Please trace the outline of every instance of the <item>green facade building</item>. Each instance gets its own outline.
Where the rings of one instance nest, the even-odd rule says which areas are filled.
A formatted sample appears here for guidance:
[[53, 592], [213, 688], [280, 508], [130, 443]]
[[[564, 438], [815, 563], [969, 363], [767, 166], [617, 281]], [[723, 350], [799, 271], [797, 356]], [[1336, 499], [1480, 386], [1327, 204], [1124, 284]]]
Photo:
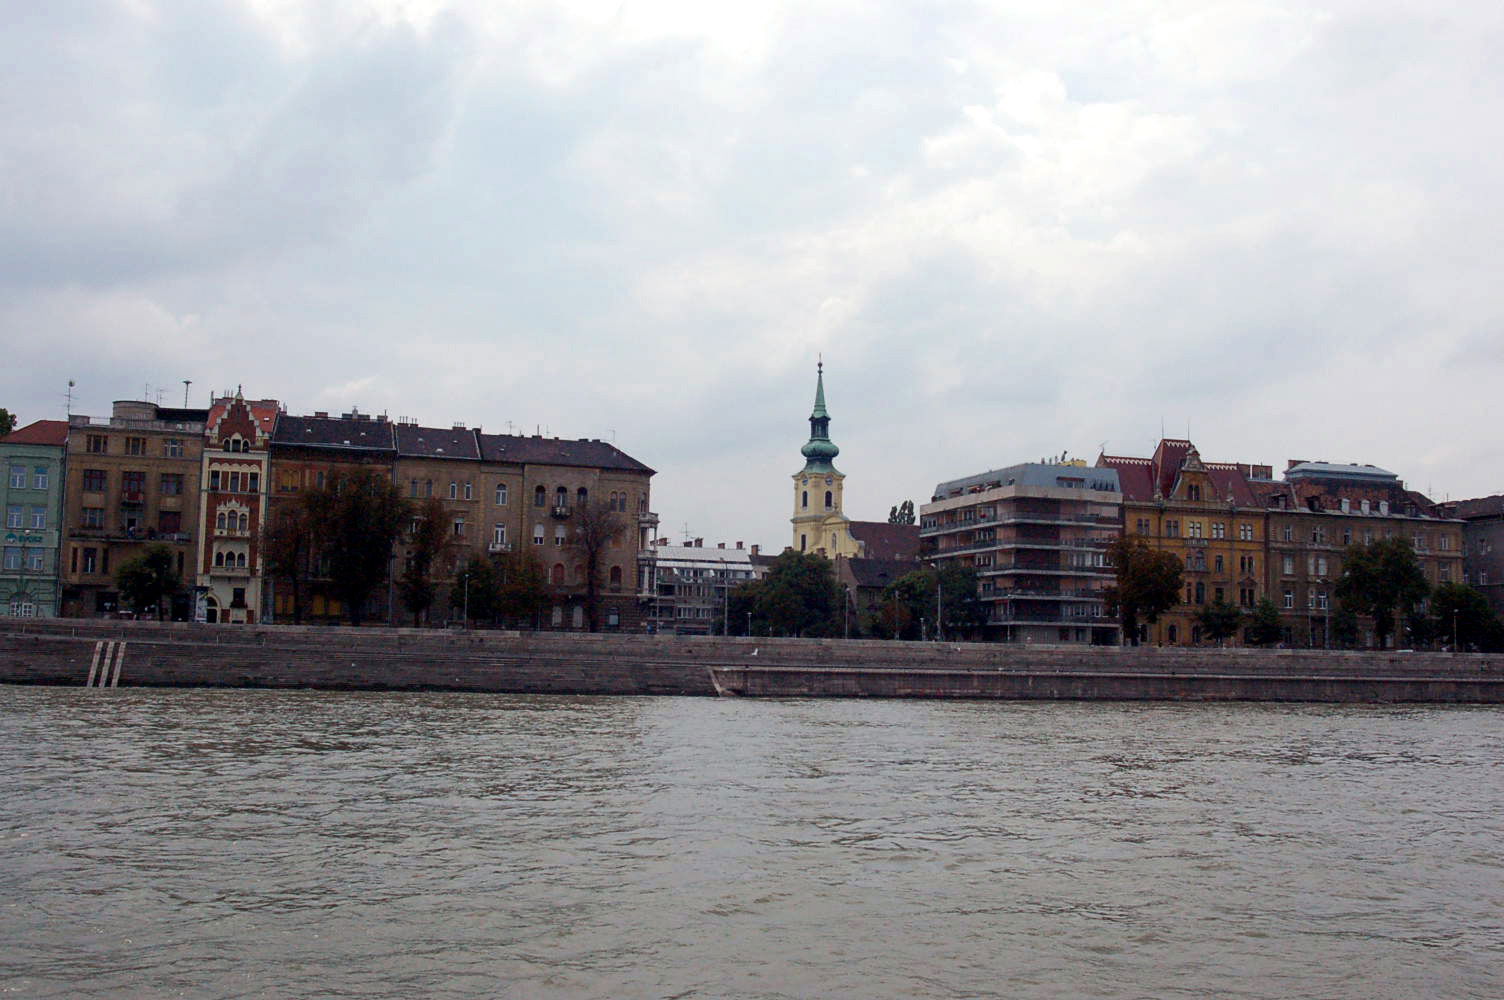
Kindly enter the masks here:
[[65, 477], [64, 466], [68, 429], [67, 421], [41, 420], [22, 428], [0, 439], [0, 514], [5, 518], [0, 533], [0, 615], [23, 617], [56, 617], [59, 609], [58, 558]]

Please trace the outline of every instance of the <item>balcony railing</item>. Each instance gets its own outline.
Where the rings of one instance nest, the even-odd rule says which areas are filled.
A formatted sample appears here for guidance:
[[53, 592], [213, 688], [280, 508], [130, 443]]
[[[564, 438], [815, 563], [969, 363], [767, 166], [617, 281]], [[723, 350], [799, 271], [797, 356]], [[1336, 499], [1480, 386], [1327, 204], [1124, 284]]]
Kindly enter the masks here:
[[144, 495], [143, 491], [137, 490], [123, 490], [120, 494], [120, 504], [125, 505], [138, 506], [144, 504]]
[[571, 514], [571, 507], [568, 505], [556, 505], [551, 508], [550, 515], [556, 519], [567, 519]]
[[512, 544], [508, 542], [501, 542], [493, 541], [488, 544], [488, 552], [493, 554], [500, 553], [507, 553], [512, 551]]

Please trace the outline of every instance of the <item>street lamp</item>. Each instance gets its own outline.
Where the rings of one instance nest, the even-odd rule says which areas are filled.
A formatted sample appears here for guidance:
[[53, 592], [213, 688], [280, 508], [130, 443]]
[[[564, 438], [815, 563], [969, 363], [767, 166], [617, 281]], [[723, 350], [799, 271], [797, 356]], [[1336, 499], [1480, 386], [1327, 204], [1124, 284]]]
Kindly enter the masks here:
[[464, 596], [463, 613], [465, 622], [464, 626], [467, 630], [469, 626], [468, 604], [469, 574], [468, 569], [463, 573], [464, 591]]

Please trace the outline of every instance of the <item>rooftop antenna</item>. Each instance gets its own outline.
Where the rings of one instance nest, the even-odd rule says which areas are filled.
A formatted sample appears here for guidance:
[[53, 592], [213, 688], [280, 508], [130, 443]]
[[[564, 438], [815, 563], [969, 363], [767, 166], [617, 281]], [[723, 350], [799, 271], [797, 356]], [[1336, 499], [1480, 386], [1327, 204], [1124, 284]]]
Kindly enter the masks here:
[[182, 381], [185, 388], [184, 397], [184, 409], [188, 408], [189, 404], [189, 388], [192, 383], [192, 379], [183, 379]]
[[65, 394], [66, 404], [66, 413], [71, 419], [71, 404], [73, 396], [73, 390], [75, 386], [75, 380], [69, 379], [67, 383], [67, 390]]

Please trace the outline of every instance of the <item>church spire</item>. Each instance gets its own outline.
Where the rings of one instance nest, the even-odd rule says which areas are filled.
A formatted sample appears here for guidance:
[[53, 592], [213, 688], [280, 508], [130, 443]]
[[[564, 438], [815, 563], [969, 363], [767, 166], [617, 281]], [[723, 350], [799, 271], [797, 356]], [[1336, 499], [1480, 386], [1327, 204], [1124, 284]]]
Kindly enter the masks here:
[[800, 451], [806, 459], [805, 471], [816, 473], [835, 472], [832, 461], [839, 453], [839, 448], [829, 439], [829, 427], [830, 419], [825, 403], [823, 383], [823, 357], [817, 364], [817, 387], [814, 405], [810, 418], [811, 432], [810, 438]]

